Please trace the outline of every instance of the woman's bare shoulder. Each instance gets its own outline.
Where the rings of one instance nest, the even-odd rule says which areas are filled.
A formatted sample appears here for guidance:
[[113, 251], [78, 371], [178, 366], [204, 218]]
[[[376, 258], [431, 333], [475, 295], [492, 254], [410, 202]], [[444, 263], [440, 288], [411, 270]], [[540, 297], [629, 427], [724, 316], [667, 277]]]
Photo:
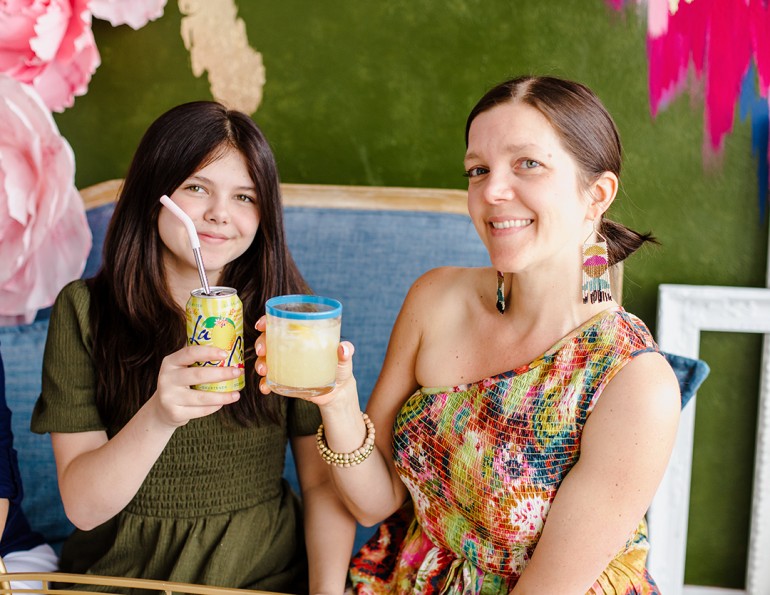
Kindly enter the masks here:
[[643, 353], [632, 359], [622, 368], [617, 373], [607, 385], [597, 403], [594, 413], [604, 413], [618, 415], [618, 412], [625, 412], [630, 423], [638, 423], [642, 420], [646, 420], [653, 425], [675, 424], [678, 419], [681, 403], [678, 381], [671, 367], [660, 353], [650, 351]]
[[[461, 297], [470, 297], [476, 295], [483, 279], [492, 275], [490, 268], [477, 268], [445, 266], [429, 270], [418, 278], [413, 284], [409, 291], [408, 298], [421, 302], [426, 301], [437, 305], [450, 299], [455, 300]], [[490, 281], [491, 288], [494, 281]]]

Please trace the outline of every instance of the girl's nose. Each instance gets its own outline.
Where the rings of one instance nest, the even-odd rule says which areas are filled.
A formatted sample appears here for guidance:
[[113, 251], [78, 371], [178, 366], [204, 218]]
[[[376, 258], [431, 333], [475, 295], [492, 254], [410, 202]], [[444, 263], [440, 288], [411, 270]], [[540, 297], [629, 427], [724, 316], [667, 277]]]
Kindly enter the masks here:
[[204, 216], [207, 221], [215, 222], [220, 224], [229, 222], [230, 218], [229, 205], [231, 204], [226, 197], [219, 195], [212, 195], [208, 203]]

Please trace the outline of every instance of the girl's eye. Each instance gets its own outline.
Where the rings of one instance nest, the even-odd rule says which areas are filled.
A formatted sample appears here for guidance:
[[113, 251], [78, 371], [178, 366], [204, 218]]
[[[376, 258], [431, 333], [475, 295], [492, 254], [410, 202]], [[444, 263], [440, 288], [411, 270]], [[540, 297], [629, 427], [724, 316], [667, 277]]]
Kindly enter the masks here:
[[521, 163], [522, 167], [525, 169], [532, 169], [540, 166], [541, 165], [538, 161], [531, 159], [524, 159]]
[[204, 192], [204, 188], [202, 186], [195, 184], [189, 184], [191, 185], [187, 185], [185, 189], [192, 191], [194, 193], [199, 193]]
[[473, 178], [483, 174], [488, 173], [488, 169], [480, 166], [474, 166], [465, 171], [463, 175], [469, 178]]
[[235, 196], [235, 199], [242, 202], [247, 203], [253, 203], [255, 202], [253, 198], [247, 195], [241, 194]]

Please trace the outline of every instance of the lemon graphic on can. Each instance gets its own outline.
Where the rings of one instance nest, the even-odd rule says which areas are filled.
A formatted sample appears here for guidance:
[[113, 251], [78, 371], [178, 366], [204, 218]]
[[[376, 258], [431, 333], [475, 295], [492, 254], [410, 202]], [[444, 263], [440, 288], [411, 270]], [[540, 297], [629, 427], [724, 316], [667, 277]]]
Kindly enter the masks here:
[[230, 352], [236, 340], [236, 330], [234, 322], [228, 318], [212, 316], [207, 318], [202, 325], [209, 330], [212, 344], [217, 347]]

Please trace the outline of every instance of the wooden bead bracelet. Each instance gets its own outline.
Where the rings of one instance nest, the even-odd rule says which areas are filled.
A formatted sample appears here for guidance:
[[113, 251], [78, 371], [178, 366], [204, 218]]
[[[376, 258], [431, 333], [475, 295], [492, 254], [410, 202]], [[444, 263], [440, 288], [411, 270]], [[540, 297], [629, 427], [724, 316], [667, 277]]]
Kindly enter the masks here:
[[319, 425], [316, 435], [316, 439], [318, 450], [322, 459], [328, 464], [339, 467], [350, 467], [358, 465], [368, 458], [375, 448], [375, 429], [373, 423], [365, 412], [361, 413], [366, 426], [367, 432], [365, 440], [361, 447], [349, 453], [338, 453], [331, 450], [326, 441], [323, 424]]

